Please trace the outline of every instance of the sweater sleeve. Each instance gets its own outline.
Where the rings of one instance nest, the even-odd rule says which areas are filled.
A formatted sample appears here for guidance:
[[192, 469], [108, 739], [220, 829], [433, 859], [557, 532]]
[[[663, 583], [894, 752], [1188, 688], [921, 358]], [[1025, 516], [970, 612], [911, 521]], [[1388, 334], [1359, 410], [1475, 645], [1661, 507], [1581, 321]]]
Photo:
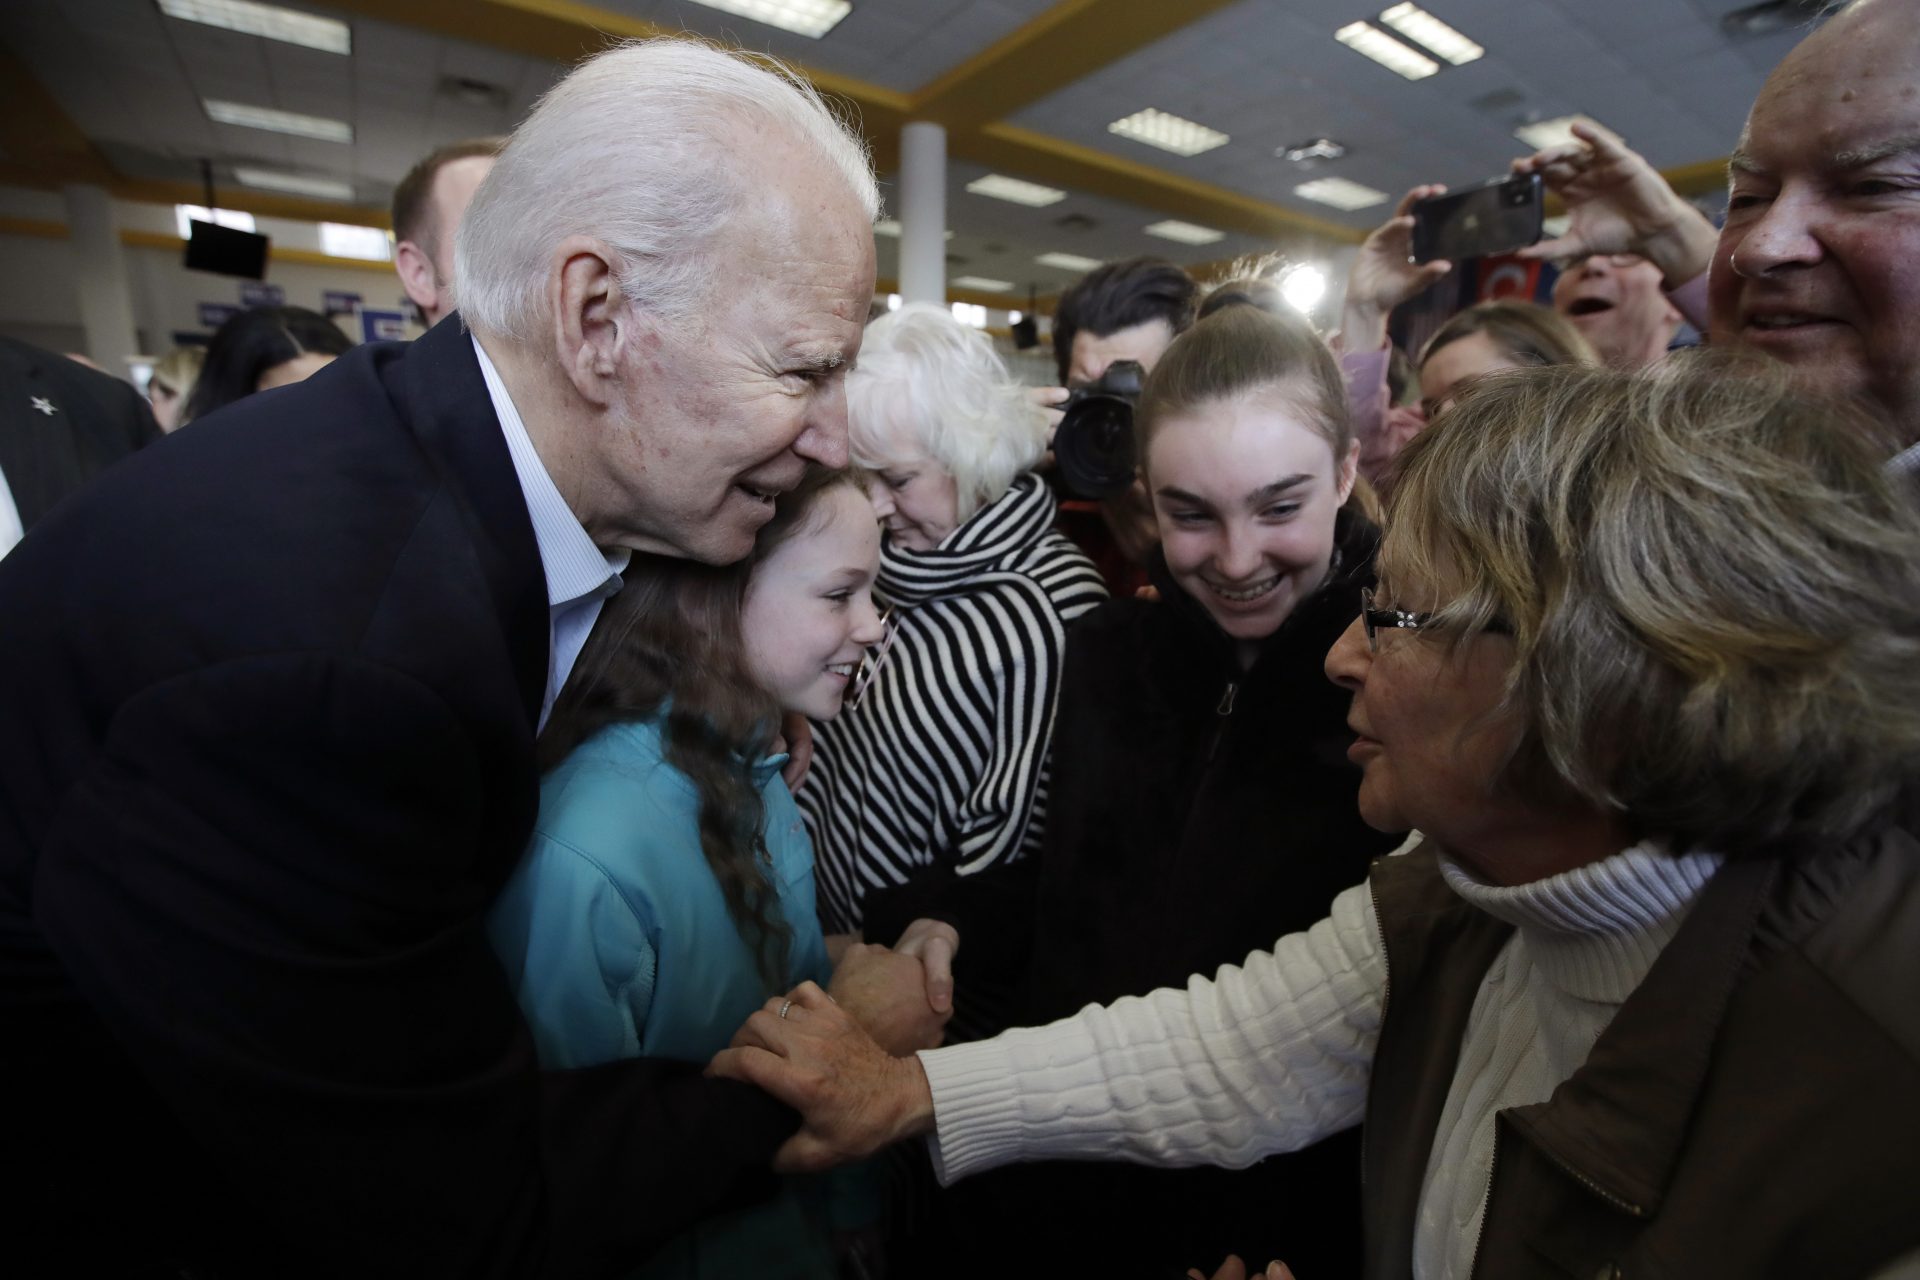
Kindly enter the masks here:
[[1357, 352], [1338, 351], [1338, 361], [1346, 389], [1350, 416], [1355, 437], [1360, 443], [1364, 455], [1382, 448], [1389, 399], [1388, 374], [1390, 350], [1383, 346], [1373, 351]]
[[1667, 291], [1667, 298], [1681, 313], [1686, 322], [1704, 333], [1708, 324], [1707, 273], [1703, 273]]
[[658, 955], [646, 923], [597, 858], [547, 835], [537, 833], [514, 879], [491, 912], [489, 928], [534, 1039], [541, 1066], [549, 1069], [581, 1067], [642, 1056], [641, 1044], [653, 994]]
[[1007, 1163], [1049, 1159], [1121, 1159], [1161, 1166], [1217, 1165], [1240, 1168], [1272, 1154], [1303, 1147], [1360, 1122], [1384, 1005], [1387, 974], [1369, 889], [1364, 883], [1340, 894], [1326, 920], [1214, 975], [1103, 1007], [1093, 1006], [1049, 1026], [1008, 1032], [995, 1039], [920, 1053], [934, 1099], [936, 1131], [931, 1143], [935, 1167], [943, 1184]]

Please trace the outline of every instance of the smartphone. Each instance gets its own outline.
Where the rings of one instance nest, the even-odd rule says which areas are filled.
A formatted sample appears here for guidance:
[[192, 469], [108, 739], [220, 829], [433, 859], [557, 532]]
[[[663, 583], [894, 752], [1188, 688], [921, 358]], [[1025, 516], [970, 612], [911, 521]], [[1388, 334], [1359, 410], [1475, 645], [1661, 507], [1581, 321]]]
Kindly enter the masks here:
[[1543, 230], [1543, 184], [1539, 174], [1495, 179], [1465, 190], [1419, 201], [1413, 206], [1412, 252], [1417, 263], [1441, 259], [1453, 261], [1504, 253], [1539, 241]]

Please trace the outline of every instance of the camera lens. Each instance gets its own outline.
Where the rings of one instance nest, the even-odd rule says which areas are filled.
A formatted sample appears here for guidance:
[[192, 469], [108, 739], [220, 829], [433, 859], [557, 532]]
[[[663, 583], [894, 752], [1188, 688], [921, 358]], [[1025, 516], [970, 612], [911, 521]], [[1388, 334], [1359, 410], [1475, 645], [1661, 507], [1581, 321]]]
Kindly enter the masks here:
[[1095, 393], [1070, 405], [1054, 439], [1055, 462], [1069, 490], [1084, 498], [1105, 498], [1123, 491], [1131, 484], [1135, 469], [1132, 429], [1132, 405], [1120, 396]]

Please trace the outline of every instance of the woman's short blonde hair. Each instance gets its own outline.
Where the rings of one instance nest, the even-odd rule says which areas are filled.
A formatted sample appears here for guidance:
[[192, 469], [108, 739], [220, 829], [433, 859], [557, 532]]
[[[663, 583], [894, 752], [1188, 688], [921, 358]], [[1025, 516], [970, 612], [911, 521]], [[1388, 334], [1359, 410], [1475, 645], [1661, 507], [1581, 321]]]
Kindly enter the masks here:
[[1593, 348], [1572, 322], [1553, 309], [1526, 302], [1496, 301], [1477, 304], [1455, 314], [1434, 333], [1422, 350], [1419, 361], [1422, 366], [1436, 352], [1450, 344], [1476, 334], [1484, 334], [1517, 365], [1536, 366], [1601, 363]]
[[1502, 373], [1478, 383], [1402, 453], [1379, 562], [1383, 593], [1419, 581], [1441, 596], [1435, 628], [1455, 641], [1498, 620], [1511, 630], [1515, 653], [1507, 694], [1525, 729], [1503, 782], [1523, 795], [1578, 798], [1621, 816], [1636, 834], [1733, 854], [1780, 851], [1857, 832], [1920, 772], [1920, 512], [1883, 463], [1894, 448], [1852, 407], [1796, 393], [1781, 368], [1703, 352], [1673, 359], [1652, 375], [1567, 366]]
[[961, 520], [1003, 494], [1018, 476], [1033, 468], [1046, 451], [1046, 417], [1011, 375], [987, 335], [957, 320], [946, 308], [918, 302], [881, 316], [867, 326], [857, 365], [847, 378], [849, 437], [855, 463], [880, 472], [899, 462], [908, 450], [926, 455], [955, 478]]

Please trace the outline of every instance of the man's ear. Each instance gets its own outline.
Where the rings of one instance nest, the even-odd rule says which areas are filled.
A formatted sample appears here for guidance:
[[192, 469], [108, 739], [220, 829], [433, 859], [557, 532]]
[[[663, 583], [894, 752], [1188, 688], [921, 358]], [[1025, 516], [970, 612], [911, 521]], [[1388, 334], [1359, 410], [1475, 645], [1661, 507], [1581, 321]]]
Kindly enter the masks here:
[[421, 308], [423, 315], [431, 314], [438, 306], [438, 292], [435, 269], [431, 257], [423, 247], [410, 240], [400, 240], [394, 248], [394, 264], [408, 298]]
[[623, 297], [614, 252], [603, 242], [588, 236], [572, 236], [561, 242], [550, 259], [549, 298], [553, 320], [553, 335], [561, 367], [579, 394], [590, 403], [605, 406], [613, 397], [613, 388], [634, 345], [650, 338]]

